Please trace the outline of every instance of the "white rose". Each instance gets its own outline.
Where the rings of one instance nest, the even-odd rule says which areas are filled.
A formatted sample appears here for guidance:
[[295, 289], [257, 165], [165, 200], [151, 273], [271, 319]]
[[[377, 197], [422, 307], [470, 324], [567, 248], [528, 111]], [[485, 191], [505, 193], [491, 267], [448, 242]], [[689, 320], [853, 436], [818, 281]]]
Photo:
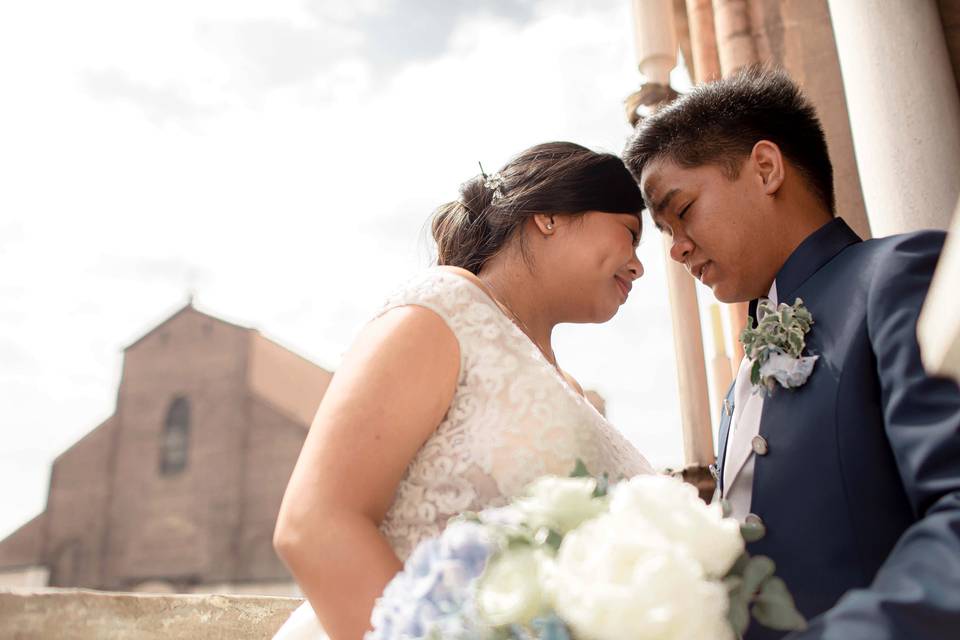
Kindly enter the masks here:
[[559, 550], [552, 578], [552, 596], [557, 614], [573, 628], [577, 637], [586, 640], [731, 640], [735, 637], [725, 617], [728, 603], [726, 590], [722, 584], [708, 580], [697, 562], [680, 547], [673, 544], [658, 531], [628, 516], [610, 513], [590, 521], [566, 536]]
[[511, 624], [526, 624], [543, 611], [547, 603], [541, 580], [541, 564], [551, 562], [542, 552], [537, 551], [530, 547], [519, 547], [507, 550], [493, 560], [487, 568], [480, 581], [477, 594], [477, 601], [480, 614], [487, 623], [496, 626]]
[[592, 497], [597, 485], [594, 478], [564, 478], [553, 476], [545, 476], [534, 481], [527, 489], [527, 497], [517, 500], [514, 505], [525, 517], [528, 525], [535, 529], [548, 527], [563, 535], [577, 527], [585, 521], [595, 517], [607, 510], [607, 500]]
[[765, 381], [771, 378], [776, 380], [783, 388], [795, 388], [805, 384], [810, 375], [819, 356], [811, 356], [795, 358], [778, 350], [770, 354], [766, 362], [760, 368], [760, 378]]
[[699, 497], [695, 487], [676, 478], [654, 475], [643, 475], [620, 483], [613, 488], [609, 512], [647, 523], [675, 544], [681, 545], [701, 565], [708, 576], [718, 578], [724, 577], [745, 548], [738, 521], [731, 518], [723, 518], [722, 507], [718, 504], [707, 505]]

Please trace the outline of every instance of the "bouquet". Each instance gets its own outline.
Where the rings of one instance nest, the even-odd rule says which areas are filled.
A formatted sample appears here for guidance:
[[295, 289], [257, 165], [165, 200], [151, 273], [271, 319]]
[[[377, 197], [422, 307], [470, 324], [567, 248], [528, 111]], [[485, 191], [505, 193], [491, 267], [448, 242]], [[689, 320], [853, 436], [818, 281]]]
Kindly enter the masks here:
[[610, 486], [606, 477], [592, 478], [580, 461], [572, 477], [547, 476], [534, 481], [523, 496], [502, 507], [462, 515], [452, 521], [441, 536], [421, 542], [376, 603], [366, 640], [456, 639], [461, 640], [629, 640], [733, 639], [744, 632], [752, 619], [778, 630], [800, 629], [806, 626], [782, 580], [774, 576], [774, 562], [763, 556], [749, 557], [744, 544], [764, 535], [759, 525], [743, 525], [725, 515], [722, 505], [705, 505], [692, 486], [666, 476], [639, 476]]

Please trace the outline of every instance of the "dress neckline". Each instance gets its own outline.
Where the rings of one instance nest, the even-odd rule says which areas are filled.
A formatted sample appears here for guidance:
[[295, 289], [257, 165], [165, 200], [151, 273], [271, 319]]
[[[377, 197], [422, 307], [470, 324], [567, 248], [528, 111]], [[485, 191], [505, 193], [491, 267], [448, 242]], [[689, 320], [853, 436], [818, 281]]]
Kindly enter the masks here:
[[534, 357], [538, 359], [544, 367], [548, 369], [567, 392], [579, 402], [588, 406], [597, 417], [601, 418], [605, 422], [609, 422], [589, 400], [585, 395], [576, 390], [560, 371], [557, 367], [549, 362], [538, 345], [519, 327], [515, 321], [506, 314], [490, 291], [476, 275], [460, 267], [444, 266], [436, 266], [432, 268], [465, 281], [478, 290], [490, 301], [500, 316], [504, 318], [517, 334], [533, 347]]

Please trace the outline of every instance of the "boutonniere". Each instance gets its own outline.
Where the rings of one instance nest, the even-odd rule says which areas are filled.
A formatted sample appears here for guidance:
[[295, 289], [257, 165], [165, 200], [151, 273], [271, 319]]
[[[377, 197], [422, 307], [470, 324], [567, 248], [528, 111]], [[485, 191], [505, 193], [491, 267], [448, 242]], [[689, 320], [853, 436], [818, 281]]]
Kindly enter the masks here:
[[776, 309], [770, 300], [762, 299], [758, 302], [756, 327], [752, 316], [740, 337], [746, 356], [752, 360], [751, 383], [756, 387], [755, 392], [771, 394], [778, 382], [783, 388], [795, 388], [803, 385], [811, 374], [818, 356], [801, 356], [806, 344], [805, 337], [814, 323], [812, 315], [804, 306], [802, 299], [796, 298], [794, 305], [780, 304]]

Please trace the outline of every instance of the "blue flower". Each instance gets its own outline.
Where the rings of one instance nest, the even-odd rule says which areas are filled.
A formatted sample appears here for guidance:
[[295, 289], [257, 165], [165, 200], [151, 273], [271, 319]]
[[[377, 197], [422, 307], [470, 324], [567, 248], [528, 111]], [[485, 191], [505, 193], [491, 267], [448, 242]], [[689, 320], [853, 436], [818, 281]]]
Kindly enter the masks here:
[[472, 600], [474, 584], [484, 571], [487, 561], [495, 549], [495, 545], [481, 525], [470, 522], [458, 522], [450, 525], [440, 537], [427, 540], [418, 545], [405, 564], [404, 568], [388, 585], [374, 607], [371, 619], [374, 630], [365, 635], [365, 640], [413, 640], [437, 637], [468, 640], [482, 637], [472, 629], [471, 621], [474, 614]]
[[565, 623], [555, 614], [551, 613], [550, 615], [535, 619], [532, 623], [533, 628], [537, 633], [538, 640], [571, 640], [571, 636]]

